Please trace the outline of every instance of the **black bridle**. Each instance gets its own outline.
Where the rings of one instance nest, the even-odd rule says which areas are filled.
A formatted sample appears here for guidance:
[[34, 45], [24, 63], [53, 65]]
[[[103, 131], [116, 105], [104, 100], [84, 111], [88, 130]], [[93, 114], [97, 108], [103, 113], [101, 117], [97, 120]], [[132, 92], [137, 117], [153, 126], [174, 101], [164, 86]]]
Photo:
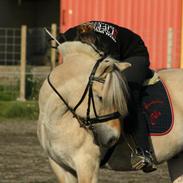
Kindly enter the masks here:
[[[99, 58], [94, 66], [90, 75], [89, 78], [87, 85], [81, 98], [74, 108], [70, 107], [63, 97], [62, 96], [56, 89], [53, 85], [50, 80], [50, 76], [49, 74], [47, 79], [49, 84], [54, 91], [63, 102], [66, 106], [68, 109], [79, 122], [82, 127], [88, 127], [93, 128], [93, 124], [101, 123], [115, 119], [116, 119], [120, 117], [120, 114], [117, 112], [112, 113], [105, 115], [98, 116], [100, 115], [98, 115], [96, 110], [94, 98], [93, 93], [93, 82], [95, 81], [99, 82], [104, 83], [104, 80], [100, 79], [96, 77], [95, 76], [96, 71], [101, 62], [107, 57], [105, 56], [101, 56], [103, 57]], [[88, 106], [86, 114], [86, 117], [82, 117], [76, 114], [76, 110], [80, 105], [83, 101], [87, 94], [88, 92]], [[92, 105], [95, 116], [96, 117], [90, 117], [90, 111], [91, 105]]]

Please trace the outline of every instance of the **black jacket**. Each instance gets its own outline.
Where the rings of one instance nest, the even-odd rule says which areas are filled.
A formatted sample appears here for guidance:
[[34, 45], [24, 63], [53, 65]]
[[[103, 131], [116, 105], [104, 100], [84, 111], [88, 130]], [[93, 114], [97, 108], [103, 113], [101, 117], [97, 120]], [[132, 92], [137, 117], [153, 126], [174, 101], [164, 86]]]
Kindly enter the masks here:
[[[105, 46], [105, 50], [101, 50], [103, 51], [115, 58], [119, 60], [123, 60], [130, 57], [141, 56], [149, 57], [148, 51], [143, 41], [140, 36], [128, 29], [111, 23], [99, 21], [91, 21], [87, 23], [89, 23], [93, 25], [95, 34], [99, 37], [100, 43], [104, 44]], [[64, 35], [67, 41], [70, 41], [77, 40], [77, 29], [79, 25], [72, 28], [71, 28], [64, 33]], [[65, 41], [60, 37], [59, 41], [62, 42]]]

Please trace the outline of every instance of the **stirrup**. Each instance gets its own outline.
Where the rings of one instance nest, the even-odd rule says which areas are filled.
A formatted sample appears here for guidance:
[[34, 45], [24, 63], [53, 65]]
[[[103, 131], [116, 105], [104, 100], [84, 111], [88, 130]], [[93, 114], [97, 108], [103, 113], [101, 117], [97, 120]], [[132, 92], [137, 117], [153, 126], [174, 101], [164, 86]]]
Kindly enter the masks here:
[[139, 149], [140, 151], [140, 152], [137, 150], [131, 154], [131, 164], [133, 169], [138, 170], [142, 170], [146, 173], [154, 171], [157, 169], [153, 162], [153, 159], [150, 152], [146, 151], [145, 154], [143, 150]]
[[132, 153], [131, 156], [131, 162], [132, 168], [136, 170], [140, 170], [146, 165], [145, 158], [145, 157], [135, 152], [136, 153]]

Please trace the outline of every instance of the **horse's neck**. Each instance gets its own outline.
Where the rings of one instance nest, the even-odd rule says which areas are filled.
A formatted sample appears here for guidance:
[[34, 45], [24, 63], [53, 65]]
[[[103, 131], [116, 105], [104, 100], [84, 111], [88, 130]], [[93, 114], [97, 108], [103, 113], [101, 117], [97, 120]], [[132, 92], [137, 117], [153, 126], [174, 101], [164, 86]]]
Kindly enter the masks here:
[[95, 57], [93, 57], [90, 55], [83, 53], [82, 54], [77, 52], [72, 52], [74, 53], [66, 54], [63, 58], [63, 64], [70, 62], [68, 63], [73, 65], [69, 65], [72, 67], [73, 66], [74, 68], [74, 65], [80, 65], [80, 68], [77, 69], [84, 68], [85, 68], [89, 67], [95, 63], [96, 61]]
[[58, 50], [62, 52], [63, 57], [70, 56], [73, 54], [77, 54], [81, 56], [84, 55], [86, 55], [95, 59], [95, 60], [101, 56], [90, 46], [90, 45], [82, 43], [83, 42], [77, 41], [73, 41], [69, 42], [69, 41], [62, 44], [58, 47]]
[[74, 105], [75, 104], [76, 104], [84, 91], [86, 87], [88, 80], [90, 74], [95, 61], [90, 57], [87, 55], [72, 53], [71, 54], [65, 55], [63, 64], [60, 65], [56, 68], [55, 69], [51, 75], [51, 80], [52, 80], [55, 87], [58, 91], [60, 93], [70, 102]]
[[82, 80], [88, 80], [89, 76], [96, 61], [94, 58], [89, 55], [85, 54], [80, 54], [75, 52], [71, 54], [69, 54], [64, 56], [63, 61], [63, 66], [62, 71], [63, 69], [64, 74], [61, 75], [67, 76], [67, 80], [69, 79], [68, 77], [70, 77], [70, 79], [75, 79], [81, 77], [84, 79]]

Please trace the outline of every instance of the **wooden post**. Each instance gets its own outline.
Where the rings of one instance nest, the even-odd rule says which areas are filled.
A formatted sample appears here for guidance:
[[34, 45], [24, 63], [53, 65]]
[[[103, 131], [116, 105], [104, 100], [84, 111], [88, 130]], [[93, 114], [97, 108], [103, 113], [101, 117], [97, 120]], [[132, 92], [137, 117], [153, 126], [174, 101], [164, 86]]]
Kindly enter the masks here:
[[168, 31], [167, 40], [167, 68], [171, 68], [172, 66], [172, 56], [173, 42], [173, 31], [172, 27], [169, 27]]
[[[56, 49], [52, 48], [51, 51], [51, 64], [52, 70], [56, 65]], [[55, 38], [57, 35], [57, 25], [56, 24], [52, 24], [51, 27], [51, 33]], [[56, 47], [56, 43], [53, 39], [51, 42], [52, 47]]]
[[21, 30], [21, 56], [20, 71], [20, 95], [19, 100], [24, 101], [25, 101], [26, 85], [26, 80], [25, 82], [26, 78], [26, 43], [27, 31], [27, 27], [26, 25], [22, 25]]

